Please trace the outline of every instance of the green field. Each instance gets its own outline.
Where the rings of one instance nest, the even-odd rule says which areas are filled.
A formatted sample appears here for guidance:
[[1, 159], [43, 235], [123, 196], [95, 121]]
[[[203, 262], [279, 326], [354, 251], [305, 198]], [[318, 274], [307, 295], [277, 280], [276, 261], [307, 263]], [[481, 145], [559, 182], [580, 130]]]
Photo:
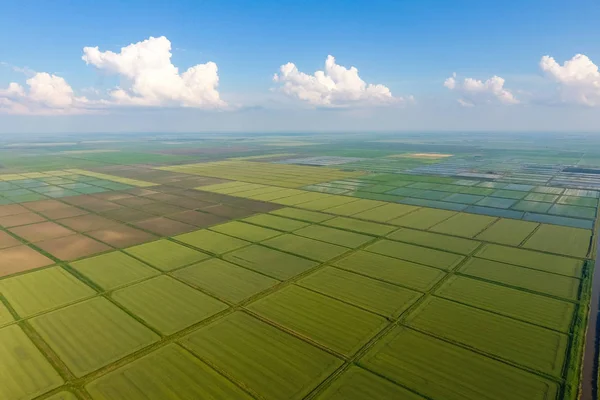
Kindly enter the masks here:
[[553, 134], [524, 138], [516, 134], [288, 134], [240, 135], [117, 135], [100, 142], [42, 139], [39, 146], [0, 140], [0, 400], [226, 399], [369, 400], [389, 399], [428, 400], [578, 400], [582, 388], [589, 388], [582, 359], [594, 353], [585, 338], [596, 249], [600, 180], [600, 140], [584, 135], [569, 137]]

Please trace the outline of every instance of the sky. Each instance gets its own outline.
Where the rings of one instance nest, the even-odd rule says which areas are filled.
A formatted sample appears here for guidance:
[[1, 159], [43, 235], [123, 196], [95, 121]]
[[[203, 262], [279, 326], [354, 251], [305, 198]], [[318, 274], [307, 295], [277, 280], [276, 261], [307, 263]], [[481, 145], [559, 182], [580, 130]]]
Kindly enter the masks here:
[[464, 1], [378, 1], [287, 1], [137, 1], [43, 1], [32, 0], [0, 3], [0, 133], [121, 132], [206, 132], [461, 131], [600, 131], [600, 2], [593, 0]]

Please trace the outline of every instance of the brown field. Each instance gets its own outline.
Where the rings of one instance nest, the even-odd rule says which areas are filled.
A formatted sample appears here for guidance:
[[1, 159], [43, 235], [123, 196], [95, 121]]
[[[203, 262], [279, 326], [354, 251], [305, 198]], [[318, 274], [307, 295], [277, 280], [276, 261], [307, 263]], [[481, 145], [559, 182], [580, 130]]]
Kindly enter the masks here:
[[55, 219], [65, 218], [84, 215], [89, 213], [87, 211], [80, 209], [76, 207], [66, 205], [68, 206], [52, 210], [42, 211], [40, 213], [50, 219], [57, 220]]
[[69, 205], [56, 200], [42, 200], [26, 203], [25, 206], [30, 209], [38, 212], [45, 211], [54, 210], [62, 208], [69, 207]]
[[76, 231], [81, 232], [86, 232], [94, 230], [104, 229], [119, 224], [115, 221], [113, 221], [94, 214], [89, 214], [87, 215], [77, 216], [63, 219], [59, 220], [60, 223]]
[[53, 261], [25, 245], [18, 246], [0, 250], [0, 276], [5, 276], [50, 265], [54, 262]]
[[230, 218], [241, 218], [249, 216], [255, 214], [255, 212], [250, 210], [236, 207], [229, 206], [224, 204], [219, 204], [214, 206], [208, 207], [203, 209], [203, 211], [217, 215]]
[[157, 234], [161, 236], [171, 236], [192, 231], [197, 229], [197, 227], [181, 222], [162, 217], [155, 218], [135, 223], [133, 224], [141, 228]]
[[36, 243], [37, 246], [60, 260], [70, 261], [100, 253], [112, 249], [109, 246], [79, 234], [69, 236]]
[[34, 213], [29, 212], [25, 213], [0, 217], [0, 227], [8, 228], [36, 223], [46, 221], [46, 219]]
[[127, 192], [106, 192], [95, 194], [93, 194], [93, 197], [103, 200], [110, 201], [125, 199], [133, 197], [133, 193]]
[[229, 220], [228, 218], [206, 213], [195, 211], [185, 211], [183, 212], [169, 215], [169, 218], [175, 220], [187, 223], [193, 225], [197, 227], [206, 227], [224, 222]]
[[121, 208], [124, 206], [105, 200], [95, 199], [93, 201], [89, 201], [85, 203], [80, 205], [81, 207], [94, 212], [104, 212]]
[[95, 197], [90, 195], [79, 195], [75, 196], [65, 197], [60, 200], [66, 203], [78, 206], [82, 206], [82, 205], [98, 201], [100, 200]]
[[12, 204], [10, 205], [0, 205], [0, 217], [14, 215], [28, 212], [30, 211], [26, 208], [20, 205], [16, 204]]
[[110, 245], [118, 248], [122, 248], [144, 243], [157, 239], [157, 237], [153, 235], [137, 229], [135, 229], [125, 225], [116, 225], [111, 227], [99, 230], [91, 231], [87, 233], [90, 236]]
[[129, 189], [123, 192], [123, 195], [127, 194], [131, 195], [140, 196], [147, 196], [149, 195], [159, 193], [157, 192], [152, 190], [141, 188], [132, 188], [134, 189]]
[[173, 214], [185, 211], [187, 209], [170, 204], [163, 203], [155, 202], [157, 203], [147, 205], [143, 207], [144, 211], [149, 213], [162, 216], [164, 215]]
[[3, 249], [16, 246], [20, 244], [22, 243], [7, 233], [2, 231], [0, 231], [0, 249]]
[[122, 199], [114, 200], [115, 203], [128, 207], [139, 208], [146, 206], [144, 205], [154, 204], [157, 202], [144, 197], [140, 197], [132, 196]]
[[154, 215], [138, 210], [133, 209], [129, 208], [121, 208], [102, 213], [103, 216], [114, 219], [124, 222], [132, 222], [139, 221], [147, 219], [154, 217]]
[[17, 227], [10, 229], [11, 232], [30, 242], [36, 242], [63, 237], [74, 234], [71, 230], [53, 222], [48, 221], [29, 225]]

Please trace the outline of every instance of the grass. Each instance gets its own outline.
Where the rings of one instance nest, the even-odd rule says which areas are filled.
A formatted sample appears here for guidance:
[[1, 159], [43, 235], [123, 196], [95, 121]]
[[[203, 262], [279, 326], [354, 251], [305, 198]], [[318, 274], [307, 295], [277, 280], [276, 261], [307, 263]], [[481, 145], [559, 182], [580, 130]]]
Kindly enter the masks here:
[[384, 236], [397, 228], [393, 226], [360, 220], [352, 218], [342, 217], [336, 217], [321, 223], [330, 227], [342, 229], [375, 236]]
[[513, 246], [517, 246], [531, 234], [539, 225], [539, 224], [532, 222], [509, 219], [502, 218], [498, 220], [482, 232], [476, 236], [476, 239], [504, 244]]
[[516, 319], [563, 332], [568, 332], [575, 310], [575, 305], [572, 303], [507, 287], [459, 276], [451, 277], [435, 292], [438, 296]]
[[425, 331], [435, 336], [479, 350], [495, 357], [510, 361], [540, 372], [560, 378], [565, 360], [568, 343], [568, 336], [551, 330], [535, 326], [496, 314], [435, 297], [430, 297], [409, 315], [405, 322], [410, 326]]
[[448, 400], [482, 399], [495, 400], [513, 399], [518, 400], [554, 400], [558, 392], [558, 385], [551, 381], [465, 349], [403, 327], [397, 327], [384, 338], [375, 344], [366, 355], [359, 360], [359, 364], [390, 380], [430, 398], [436, 398]]
[[211, 259], [179, 270], [173, 273], [174, 276], [217, 297], [233, 303], [238, 303], [279, 283], [277, 280], [235, 265], [219, 259]]
[[411, 228], [420, 229], [428, 229], [437, 224], [457, 214], [456, 212], [429, 208], [423, 208], [407, 215], [389, 220], [389, 223], [395, 225]]
[[324, 226], [313, 225], [300, 229], [294, 232], [294, 234], [316, 240], [350, 248], [356, 248], [361, 246], [370, 241], [374, 240], [374, 237], [342, 230]]
[[287, 280], [312, 268], [318, 265], [316, 262], [262, 246], [258, 245], [253, 245], [224, 255], [224, 259], [231, 262], [279, 280]]
[[491, 244], [487, 244], [475, 254], [478, 257], [500, 262], [536, 269], [572, 277], [581, 277], [583, 262], [576, 259], [542, 253], [534, 251], [503, 246]]
[[364, 369], [354, 365], [349, 368], [315, 398], [319, 400], [355, 400], [378, 399], [424, 400], [424, 398], [412, 392]]
[[271, 211], [270, 215], [271, 214], [283, 217], [295, 219], [303, 221], [315, 223], [319, 223], [328, 220], [334, 217], [331, 215], [314, 211], [305, 210], [294, 208], [288, 207], [277, 210]]
[[480, 242], [473, 240], [457, 237], [421, 231], [406, 228], [402, 228], [387, 236], [388, 239], [429, 247], [460, 254], [467, 255], [473, 252], [480, 244]]
[[87, 286], [60, 267], [51, 267], [26, 274], [0, 280], [0, 291], [21, 318], [25, 318], [78, 301], [96, 294], [94, 290]]
[[337, 368], [342, 364], [341, 360], [293, 336], [241, 312], [236, 312], [196, 331], [183, 339], [181, 343], [210, 365], [215, 367], [225, 375], [266, 400], [302, 399]]
[[361, 212], [353, 215], [353, 217], [361, 219], [384, 223], [395, 219], [418, 209], [418, 207], [408, 205], [394, 204], [386, 204], [386, 205]]
[[250, 244], [250, 242], [232, 237], [219, 233], [208, 230], [199, 230], [197, 231], [180, 235], [174, 237], [174, 239], [197, 248], [204, 251], [215, 254], [222, 254], [245, 246]]
[[579, 279], [512, 265], [474, 257], [468, 260], [464, 265], [460, 267], [460, 273], [514, 287], [571, 300], [577, 300], [580, 284]]
[[289, 286], [256, 301], [249, 305], [248, 309], [268, 319], [343, 355], [349, 356], [353, 354], [389, 323], [384, 318], [336, 300], [297, 286]]
[[385, 282], [329, 266], [299, 280], [298, 285], [354, 305], [374, 313], [387, 317], [396, 318], [420, 297], [421, 293]]
[[110, 290], [145, 279], [158, 275], [158, 271], [148, 266], [134, 258], [118, 251], [108, 253], [74, 262], [70, 264], [74, 269], [106, 291]]
[[185, 246], [164, 239], [157, 241], [148, 243], [128, 248], [124, 251], [163, 271], [170, 271], [178, 268], [187, 265], [204, 260], [210, 257], [209, 255], [189, 248]]
[[569, 256], [585, 258], [589, 252], [592, 233], [591, 230], [551, 225], [542, 225], [523, 245], [523, 247], [540, 251], [556, 253]]
[[76, 377], [81, 377], [140, 349], [156, 341], [160, 337], [104, 298], [97, 297], [92, 299], [30, 319], [30, 323], [45, 341], [67, 366]]
[[349, 250], [348, 248], [303, 237], [290, 234], [286, 234], [263, 242], [264, 245], [270, 247], [283, 251], [298, 255], [313, 260], [320, 262], [325, 262], [330, 260], [343, 254]]
[[73, 393], [67, 391], [63, 391], [47, 398], [46, 400], [78, 400], [78, 396], [77, 398]]
[[232, 221], [212, 227], [211, 230], [241, 239], [243, 239], [252, 242], [259, 242], [279, 235], [282, 232], [274, 230], [238, 221]]
[[462, 261], [464, 257], [460, 255], [409, 244], [383, 239], [371, 244], [364, 249], [367, 251], [429, 266], [446, 270], [448, 270], [452, 268]]
[[428, 290], [446, 274], [441, 270], [402, 260], [386, 256], [365, 251], [357, 251], [340, 260], [336, 261], [334, 265], [339, 268], [390, 283], [403, 286], [423, 292]]
[[496, 218], [487, 216], [462, 213], [455, 215], [429, 229], [434, 232], [443, 233], [451, 235], [462, 236], [472, 238], [482, 231], [497, 219]]
[[13, 325], [0, 329], [0, 374], [2, 381], [0, 388], [0, 398], [7, 400], [13, 400], [32, 399], [63, 384], [63, 380], [19, 326]]
[[112, 400], [116, 398], [125, 396], [130, 400], [160, 400], [180, 398], [191, 399], [210, 399], [219, 400], [238, 399], [243, 400], [252, 398], [220, 374], [176, 344], [171, 344], [113, 371], [86, 385], [86, 389], [95, 400]]
[[201, 321], [227, 308], [225, 304], [174, 279], [163, 275], [114, 292], [111, 297], [135, 315], [142, 319], [146, 324], [154, 328], [164, 335], [170, 335]]
[[308, 223], [299, 221], [274, 215], [266, 214], [260, 214], [243, 219], [243, 221], [257, 225], [285, 232], [291, 232], [296, 230], [311, 225]]

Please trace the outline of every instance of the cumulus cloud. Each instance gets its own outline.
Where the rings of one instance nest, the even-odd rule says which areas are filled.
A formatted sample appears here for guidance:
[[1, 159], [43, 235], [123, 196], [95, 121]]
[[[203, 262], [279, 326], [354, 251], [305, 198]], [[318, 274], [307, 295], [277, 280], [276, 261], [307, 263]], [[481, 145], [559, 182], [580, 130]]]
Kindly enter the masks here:
[[444, 81], [444, 86], [450, 90], [458, 92], [462, 97], [457, 100], [462, 106], [471, 107], [481, 104], [498, 102], [502, 104], [518, 104], [519, 102], [509, 90], [504, 88], [505, 80], [498, 76], [494, 76], [484, 81], [478, 80], [471, 78], [465, 78], [462, 82], [458, 81], [455, 73]]
[[27, 89], [17, 83], [11, 82], [6, 89], [0, 89], [0, 112], [15, 114], [37, 114], [41, 115], [68, 114], [77, 114], [86, 112], [85, 106], [89, 103], [85, 97], [77, 97], [74, 92], [71, 86], [66, 82], [64, 78], [44, 72], [38, 72], [25, 81], [28, 87]]
[[540, 62], [540, 68], [551, 78], [557, 83], [562, 101], [590, 106], [596, 106], [600, 105], [600, 74], [598, 66], [591, 61], [586, 55], [578, 54], [566, 61], [561, 66], [553, 57], [547, 56], [543, 56]]
[[280, 67], [280, 72], [273, 77], [274, 82], [281, 84], [280, 90], [287, 95], [301, 100], [315, 106], [334, 107], [340, 107], [354, 105], [368, 105], [372, 106], [393, 104], [405, 100], [399, 97], [393, 97], [391, 91], [386, 86], [379, 84], [368, 84], [360, 78], [357, 68], [353, 67], [349, 68], [336, 64], [334, 56], [329, 55], [325, 61], [325, 71], [316, 71], [313, 76], [299, 71], [295, 64], [290, 62]]
[[118, 54], [111, 51], [100, 51], [98, 47], [84, 47], [82, 58], [86, 63], [110, 74], [114, 74], [123, 78], [125, 85], [117, 88], [110, 92], [111, 102], [115, 104], [146, 106], [177, 106], [203, 108], [218, 108], [225, 107], [226, 103], [221, 99], [217, 88], [219, 81], [217, 65], [213, 62], [209, 62], [191, 67], [181, 74], [171, 60], [171, 43], [166, 37], [162, 36], [157, 38], [151, 37], [146, 40], [123, 47]]

